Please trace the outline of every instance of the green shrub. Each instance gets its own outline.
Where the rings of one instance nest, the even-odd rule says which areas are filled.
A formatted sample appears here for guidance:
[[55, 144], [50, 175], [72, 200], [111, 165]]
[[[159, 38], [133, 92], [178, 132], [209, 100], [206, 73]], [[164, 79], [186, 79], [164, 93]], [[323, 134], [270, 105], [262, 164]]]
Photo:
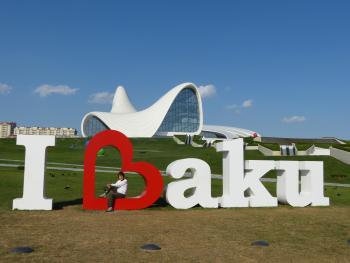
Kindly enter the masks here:
[[244, 137], [244, 142], [248, 144], [248, 146], [257, 146], [258, 144], [258, 142], [254, 141], [254, 138], [252, 137], [246, 137], [245, 139]]
[[202, 140], [202, 136], [198, 135], [196, 135], [192, 137], [193, 142], [200, 144], [204, 144], [206, 142]]

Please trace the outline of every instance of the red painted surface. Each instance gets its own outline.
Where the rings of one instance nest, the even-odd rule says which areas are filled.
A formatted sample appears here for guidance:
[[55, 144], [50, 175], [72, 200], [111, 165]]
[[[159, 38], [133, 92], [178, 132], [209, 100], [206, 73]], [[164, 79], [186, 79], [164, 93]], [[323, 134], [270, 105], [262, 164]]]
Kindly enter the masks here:
[[122, 162], [121, 170], [124, 172], [135, 172], [141, 175], [145, 181], [145, 188], [142, 194], [137, 197], [118, 199], [115, 203], [115, 209], [124, 210], [134, 210], [146, 208], [154, 203], [160, 196], [163, 189], [163, 179], [158, 169], [154, 166], [146, 162], [132, 162], [133, 154], [132, 142], [123, 134], [117, 131], [111, 130], [107, 130], [96, 134], [89, 142], [85, 151], [84, 170], [83, 195], [83, 209], [92, 210], [105, 210], [107, 207], [107, 198], [97, 198], [95, 195], [95, 170], [97, 153], [102, 147], [110, 146], [119, 150]]

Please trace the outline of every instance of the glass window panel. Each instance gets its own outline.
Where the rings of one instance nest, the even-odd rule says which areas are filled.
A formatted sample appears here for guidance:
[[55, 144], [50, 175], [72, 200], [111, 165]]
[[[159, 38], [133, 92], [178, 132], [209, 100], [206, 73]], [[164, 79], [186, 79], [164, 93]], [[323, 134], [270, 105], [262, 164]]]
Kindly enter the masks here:
[[89, 116], [84, 123], [84, 127], [83, 127], [85, 135], [88, 137], [91, 137], [100, 132], [104, 130], [108, 130], [109, 129], [101, 120], [94, 116]]
[[188, 88], [183, 90], [178, 94], [167, 113], [162, 123], [157, 132], [157, 133], [172, 132], [186, 132], [190, 133], [195, 132], [198, 130], [200, 122], [199, 110], [198, 101], [194, 90]]

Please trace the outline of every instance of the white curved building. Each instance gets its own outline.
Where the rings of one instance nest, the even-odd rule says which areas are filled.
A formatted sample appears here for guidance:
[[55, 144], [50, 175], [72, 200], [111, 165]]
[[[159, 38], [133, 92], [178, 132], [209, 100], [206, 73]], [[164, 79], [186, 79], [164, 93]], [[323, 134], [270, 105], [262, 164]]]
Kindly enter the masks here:
[[81, 127], [82, 135], [86, 137], [92, 136], [101, 131], [107, 129], [117, 130], [129, 137], [152, 137], [156, 135], [167, 136], [182, 134], [197, 135], [201, 132], [203, 123], [203, 114], [201, 97], [196, 86], [191, 83], [183, 83], [173, 88], [150, 107], [141, 111], [137, 111], [131, 103], [125, 90], [123, 87], [118, 87], [114, 97], [111, 112], [92, 112], [85, 115], [82, 121]]
[[117, 88], [113, 100], [111, 112], [90, 112], [84, 116], [81, 125], [81, 129], [83, 137], [90, 137], [103, 130], [110, 129], [119, 131], [130, 137], [144, 137], [182, 135], [201, 135], [205, 138], [232, 139], [240, 137], [255, 137], [259, 135], [255, 132], [238, 128], [218, 126], [203, 126], [203, 114], [201, 97], [197, 88], [193, 83], [183, 83], [173, 88], [151, 106], [141, 111], [137, 111], [130, 101], [128, 96], [124, 88], [120, 86]]
[[256, 132], [245, 129], [240, 128], [223, 126], [209, 125], [204, 125], [202, 131], [201, 135], [206, 139], [210, 139], [214, 138], [221, 139], [232, 139], [248, 137], [261, 137], [259, 136], [261, 135]]

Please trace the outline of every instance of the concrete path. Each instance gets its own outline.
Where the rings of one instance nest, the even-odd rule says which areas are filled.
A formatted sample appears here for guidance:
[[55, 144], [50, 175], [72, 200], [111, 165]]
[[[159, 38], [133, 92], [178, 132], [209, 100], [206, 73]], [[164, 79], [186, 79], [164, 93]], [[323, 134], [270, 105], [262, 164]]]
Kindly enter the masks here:
[[[69, 167], [50, 166], [50, 164], [60, 165], [65, 166], [72, 166], [83, 167], [83, 165], [78, 164], [56, 163], [52, 163], [48, 162], [49, 166], [46, 166], [46, 169], [51, 170], [68, 171], [83, 172], [84, 170], [83, 168]], [[121, 169], [117, 167], [116, 168], [112, 167], [102, 166], [96, 166], [96, 172], [103, 173], [116, 173], [116, 172]], [[325, 182], [324, 185], [327, 186], [341, 187], [350, 188], [350, 184], [329, 183]], [[0, 163], [0, 167], [12, 167], [16, 168], [21, 167], [24, 165], [22, 164], [8, 164]], [[278, 179], [272, 178], [261, 178], [262, 183], [263, 182], [276, 183]], [[217, 179], [222, 180], [222, 175], [212, 174], [212, 179]], [[18, 162], [23, 163], [23, 161], [22, 160], [18, 160], [0, 159], [0, 160], [12, 162]], [[165, 171], [160, 171], [162, 175], [163, 176], [167, 176]], [[184, 175], [186, 176], [184, 177], [189, 177], [192, 175], [188, 173]], [[138, 173], [132, 172], [128, 172], [128, 174], [136, 174]], [[105, 168], [106, 169], [101, 169], [101, 168]]]

